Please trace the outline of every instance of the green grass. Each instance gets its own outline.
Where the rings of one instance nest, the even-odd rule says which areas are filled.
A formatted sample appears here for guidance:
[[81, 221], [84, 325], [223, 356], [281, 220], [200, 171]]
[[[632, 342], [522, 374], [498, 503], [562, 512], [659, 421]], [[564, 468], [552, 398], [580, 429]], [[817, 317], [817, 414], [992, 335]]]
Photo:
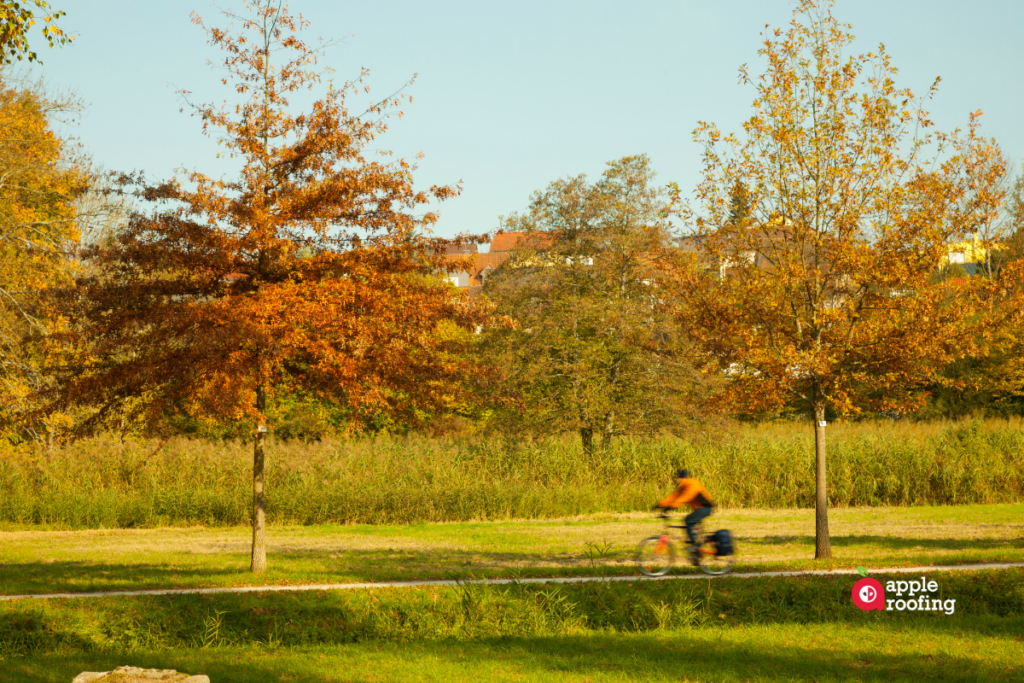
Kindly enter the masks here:
[[[472, 438], [431, 439], [417, 436], [354, 440], [328, 440], [320, 443], [280, 442], [270, 448], [267, 481], [268, 519], [276, 524], [361, 524], [555, 518], [575, 515], [645, 510], [671, 486], [671, 473], [682, 464], [693, 469], [726, 508], [797, 508], [813, 506], [814, 481], [813, 434], [808, 422], [742, 427], [714, 438], [617, 439], [609, 452], [587, 457], [572, 438], [539, 441]], [[67, 528], [134, 528], [178, 525], [237, 526], [248, 522], [251, 503], [251, 445], [177, 438], [167, 442], [129, 440], [123, 444], [109, 435], [49, 451], [28, 446], [0, 446], [0, 522]], [[1024, 433], [1018, 420], [956, 423], [854, 423], [829, 426], [828, 487], [831, 504], [840, 507], [1024, 502]]]
[[[497, 441], [405, 438], [278, 445], [271, 451], [268, 482], [270, 570], [260, 579], [248, 574], [249, 447], [174, 439], [166, 444], [100, 439], [48, 451], [0, 447], [0, 593], [462, 578], [635, 573], [629, 558], [638, 540], [659, 528], [645, 509], [669, 488], [668, 474], [682, 463], [696, 470], [724, 505], [707, 526], [734, 531], [742, 570], [901, 566], [988, 561], [1024, 561], [1024, 434], [1018, 421], [941, 425], [889, 423], [830, 425], [829, 465], [833, 562], [813, 561], [813, 439], [808, 425], [747, 426], [717, 441], [620, 440], [611, 452], [588, 460], [571, 439], [507, 445]], [[860, 612], [850, 602], [851, 576], [668, 582], [436, 587], [419, 589], [0, 601], [0, 680], [67, 682], [82, 670], [107, 670], [126, 664], [209, 674], [214, 683], [238, 681], [694, 681], [1012, 681], [1024, 679], [1024, 570], [929, 573], [958, 604], [954, 615]]]
[[890, 630], [864, 626], [776, 627], [748, 627], [712, 632], [607, 635], [601, 634], [535, 639], [512, 639], [494, 642], [416, 643], [400, 646], [360, 644], [279, 649], [232, 648], [97, 655], [51, 655], [11, 661], [4, 665], [12, 680], [28, 683], [66, 683], [82, 670], [106, 671], [127, 661], [140, 666], [207, 673], [215, 683], [291, 683], [439, 681], [445, 683], [492, 681], [597, 683], [687, 681], [692, 683], [735, 682], [853, 681], [891, 683], [942, 679], [951, 682], [1018, 681], [1024, 674], [1022, 644], [1008, 635], [988, 636], [971, 632], [935, 632], [927, 628]]
[[27, 600], [0, 604], [0, 667], [13, 681], [68, 681], [81, 670], [107, 670], [122, 664], [206, 673], [217, 683], [240, 681], [403, 681], [407, 680], [646, 681], [917, 681], [938, 678], [953, 681], [1016, 681], [1024, 674], [1024, 570], [928, 574], [939, 583], [941, 596], [958, 600], [955, 614], [860, 612], [849, 600], [853, 577], [823, 577], [551, 586], [465, 587], [289, 594], [147, 597], [43, 602]]
[[[640, 539], [660, 529], [650, 513], [596, 515], [562, 520], [389, 525], [336, 525], [269, 527], [269, 571], [258, 579], [248, 572], [251, 532], [246, 528], [190, 528], [41, 531], [31, 527], [0, 533], [0, 594], [155, 588], [355, 582], [417, 579], [633, 574], [632, 553]], [[738, 571], [761, 569], [845, 568], [1020, 561], [1024, 561], [1024, 533], [1020, 527], [1024, 504], [897, 508], [851, 508], [832, 510], [830, 518], [834, 556], [832, 562], [814, 562], [813, 510], [720, 510], [709, 520], [708, 529], [731, 528], [737, 540]]]

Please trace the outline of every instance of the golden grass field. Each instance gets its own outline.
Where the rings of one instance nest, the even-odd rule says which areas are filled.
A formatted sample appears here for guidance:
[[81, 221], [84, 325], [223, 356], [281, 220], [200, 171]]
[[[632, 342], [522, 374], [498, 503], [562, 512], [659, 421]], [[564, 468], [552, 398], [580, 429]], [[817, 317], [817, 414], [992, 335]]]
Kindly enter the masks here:
[[[681, 465], [693, 470], [725, 508], [805, 508], [814, 506], [814, 436], [808, 423], [791, 422], [762, 425], [736, 425], [720, 434], [616, 439], [609, 450], [589, 456], [572, 437], [531, 440], [476, 436], [437, 438], [413, 436], [274, 442], [268, 447], [266, 485], [268, 521], [274, 525], [390, 524], [548, 519], [646, 510], [672, 486], [672, 473]], [[216, 442], [176, 438], [165, 442], [129, 439], [123, 442], [109, 434], [52, 449], [0, 444], [0, 530], [25, 527], [81, 529], [183, 526], [246, 526], [251, 514], [251, 445], [240, 442]], [[1018, 419], [937, 423], [883, 422], [836, 423], [828, 429], [828, 498], [835, 508], [1016, 503], [1024, 501], [1024, 432]]]

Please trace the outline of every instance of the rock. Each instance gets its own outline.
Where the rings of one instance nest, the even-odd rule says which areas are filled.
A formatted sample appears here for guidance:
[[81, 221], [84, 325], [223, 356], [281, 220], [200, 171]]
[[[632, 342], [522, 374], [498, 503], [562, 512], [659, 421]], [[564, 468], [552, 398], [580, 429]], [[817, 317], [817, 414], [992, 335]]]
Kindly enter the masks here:
[[108, 672], [82, 672], [71, 683], [151, 683], [156, 682], [179, 683], [211, 683], [206, 675], [190, 675], [172, 670], [142, 669], [137, 667], [123, 666]]

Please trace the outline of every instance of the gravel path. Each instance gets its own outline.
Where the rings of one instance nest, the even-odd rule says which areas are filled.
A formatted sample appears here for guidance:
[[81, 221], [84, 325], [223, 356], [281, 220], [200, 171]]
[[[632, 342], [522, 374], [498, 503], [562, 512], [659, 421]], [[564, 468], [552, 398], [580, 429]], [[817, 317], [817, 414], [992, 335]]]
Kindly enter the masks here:
[[[101, 597], [269, 592], [331, 590], [349, 590], [375, 588], [401, 588], [431, 586], [453, 586], [467, 583], [505, 585], [514, 583], [527, 584], [554, 584], [598, 582], [681, 580], [733, 578], [760, 578], [826, 575], [858, 575], [855, 569], [749, 572], [736, 572], [723, 577], [711, 577], [701, 573], [692, 573], [652, 578], [637, 576], [532, 578], [510, 579], [487, 579], [468, 581], [446, 580], [398, 581], [393, 582], [279, 585], [181, 589], [165, 589], [13, 595], [0, 595], [0, 600], [92, 598]], [[985, 563], [956, 565], [883, 568], [871, 569], [870, 574], [911, 574], [941, 571], [968, 571], [1024, 567], [1024, 562], [1011, 563]]]

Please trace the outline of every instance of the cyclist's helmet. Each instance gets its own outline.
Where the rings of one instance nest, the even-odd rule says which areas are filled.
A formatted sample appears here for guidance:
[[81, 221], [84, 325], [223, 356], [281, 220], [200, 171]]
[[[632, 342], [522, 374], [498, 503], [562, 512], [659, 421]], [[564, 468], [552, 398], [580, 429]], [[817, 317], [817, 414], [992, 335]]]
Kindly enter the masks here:
[[690, 472], [686, 469], [678, 469], [676, 473], [675, 478], [679, 479], [681, 478], [683, 479], [690, 478]]

